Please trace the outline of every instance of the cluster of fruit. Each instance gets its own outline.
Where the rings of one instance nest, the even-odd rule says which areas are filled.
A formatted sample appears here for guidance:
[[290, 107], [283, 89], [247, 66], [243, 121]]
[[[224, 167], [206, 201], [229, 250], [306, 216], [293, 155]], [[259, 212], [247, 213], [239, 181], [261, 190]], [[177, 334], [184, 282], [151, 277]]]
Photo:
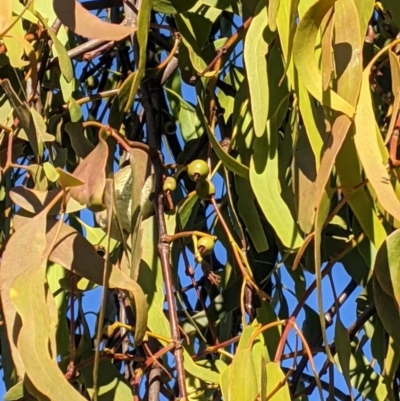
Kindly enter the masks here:
[[[208, 199], [215, 194], [215, 187], [212, 182], [208, 179], [209, 173], [209, 168], [207, 163], [204, 160], [198, 159], [191, 162], [187, 167], [187, 172], [189, 177], [192, 181], [196, 183], [196, 193], [199, 198], [203, 200], [207, 200]], [[174, 191], [176, 188], [176, 181], [174, 177], [169, 176], [164, 180], [163, 191]]]

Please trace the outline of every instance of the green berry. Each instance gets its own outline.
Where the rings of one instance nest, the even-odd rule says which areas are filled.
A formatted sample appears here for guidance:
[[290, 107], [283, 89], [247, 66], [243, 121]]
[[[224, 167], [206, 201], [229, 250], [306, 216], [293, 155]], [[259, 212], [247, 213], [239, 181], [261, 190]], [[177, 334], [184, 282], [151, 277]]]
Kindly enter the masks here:
[[169, 176], [165, 179], [163, 186], [163, 188], [164, 192], [168, 190], [172, 192], [176, 189], [177, 184], [175, 179], [173, 177]]
[[199, 159], [191, 162], [187, 167], [187, 171], [190, 179], [195, 182], [202, 180], [207, 178], [209, 174], [209, 170], [208, 165], [204, 160]]
[[207, 180], [199, 180], [201, 181], [197, 181], [195, 189], [198, 197], [203, 200], [207, 200], [208, 199], [215, 194], [215, 187], [211, 181]]
[[199, 253], [203, 256], [208, 255], [213, 251], [215, 243], [213, 238], [210, 236], [204, 236], [206, 237], [201, 237], [198, 239], [197, 246]]

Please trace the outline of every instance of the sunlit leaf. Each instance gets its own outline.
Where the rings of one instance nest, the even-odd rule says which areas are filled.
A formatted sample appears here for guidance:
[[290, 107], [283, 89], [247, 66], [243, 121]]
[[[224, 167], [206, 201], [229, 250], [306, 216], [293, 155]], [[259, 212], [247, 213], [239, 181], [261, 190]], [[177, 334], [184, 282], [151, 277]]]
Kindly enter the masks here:
[[249, 87], [251, 107], [255, 132], [257, 137], [265, 136], [265, 128], [269, 109], [269, 102], [268, 83], [266, 55], [268, 51], [268, 37], [266, 32], [268, 25], [268, 16], [266, 2], [261, 0], [258, 5], [255, 11], [255, 15], [252, 20], [245, 39], [244, 46], [244, 59]]
[[400, 202], [390, 184], [389, 176], [380, 152], [372, 102], [370, 90], [369, 77], [369, 69], [364, 71], [363, 76], [361, 91], [359, 98], [355, 120], [356, 133], [354, 137], [356, 148], [367, 177], [374, 190], [378, 200], [383, 208], [398, 221], [400, 221]]
[[285, 382], [284, 378], [285, 376], [280, 367], [278, 363], [274, 362], [269, 362], [266, 366], [267, 387], [266, 391], [268, 399], [274, 401], [287, 401], [291, 400], [288, 384]]
[[314, 60], [314, 47], [318, 31], [324, 17], [336, 0], [319, 0], [310, 7], [300, 22], [295, 35], [293, 49], [293, 55], [295, 64], [301, 79], [309, 92], [321, 103], [328, 106], [333, 109], [344, 113], [351, 118], [354, 114], [355, 108], [331, 89], [323, 93], [322, 80], [322, 76]]
[[260, 207], [268, 221], [274, 228], [278, 236], [283, 243], [285, 247], [292, 249], [300, 248], [302, 241], [302, 237], [287, 205], [281, 197], [278, 179], [278, 163], [277, 140], [277, 132], [274, 128], [273, 124], [268, 124], [267, 135], [256, 139], [254, 146], [254, 153], [251, 160], [250, 169], [250, 181]]
[[65, 26], [78, 35], [93, 39], [118, 41], [132, 34], [136, 31], [135, 27], [124, 25], [110, 24], [103, 21], [88, 11], [76, 0], [54, 0], [53, 3], [54, 10], [57, 16]]
[[230, 367], [229, 383], [228, 388], [228, 394], [227, 399], [231, 401], [248, 400], [254, 400], [258, 393], [258, 387], [255, 368], [250, 347], [248, 347], [237, 351]]

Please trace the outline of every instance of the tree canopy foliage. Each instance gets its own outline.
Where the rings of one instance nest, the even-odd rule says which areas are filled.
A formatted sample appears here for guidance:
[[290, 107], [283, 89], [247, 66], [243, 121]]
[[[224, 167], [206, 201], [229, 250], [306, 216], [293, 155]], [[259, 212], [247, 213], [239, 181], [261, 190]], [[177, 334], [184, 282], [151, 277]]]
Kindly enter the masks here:
[[[400, 5], [395, 0], [93, 0], [3, 0], [0, 13], [0, 211], [1, 366], [8, 400], [156, 400], [161, 399], [241, 401], [315, 399], [395, 401], [400, 399], [400, 160], [397, 155], [400, 125]], [[354, 316], [354, 323], [346, 327], [343, 315]], [[344, 266], [340, 280], [331, 272]], [[333, 303], [328, 306], [326, 288]], [[356, 302], [348, 301], [356, 293]]]

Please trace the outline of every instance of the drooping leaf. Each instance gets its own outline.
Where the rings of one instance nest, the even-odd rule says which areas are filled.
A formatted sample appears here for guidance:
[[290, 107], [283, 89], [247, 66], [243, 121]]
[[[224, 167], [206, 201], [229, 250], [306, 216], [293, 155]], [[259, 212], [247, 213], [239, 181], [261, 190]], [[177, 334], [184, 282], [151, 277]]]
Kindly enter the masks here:
[[288, 384], [284, 380], [285, 376], [280, 367], [278, 363], [274, 362], [269, 362], [266, 366], [266, 370], [267, 386], [266, 391], [268, 399], [274, 401], [287, 401], [291, 400]]
[[35, 155], [37, 155], [39, 150], [38, 145], [38, 140], [36, 132], [31, 113], [26, 103], [22, 102], [13, 89], [9, 80], [8, 79], [0, 80], [0, 84], [6, 94], [12, 105], [16, 116], [19, 120], [21, 126], [25, 132]]
[[[11, 290], [11, 299], [21, 319], [22, 323], [17, 342], [18, 350], [27, 375], [24, 380], [25, 384], [30, 392], [41, 394], [40, 399], [79, 400], [85, 400], [68, 382], [59, 368], [54, 353], [55, 349], [49, 350], [49, 338], [52, 339], [51, 332], [51, 318], [46, 300], [46, 291], [44, 278], [46, 267], [46, 261], [41, 261], [43, 255], [40, 255], [39, 266], [34, 266], [16, 278]], [[39, 222], [36, 222], [36, 233], [40, 233], [44, 240], [41, 245], [45, 245], [44, 229], [46, 220], [42, 218], [43, 222], [43, 227], [38, 228]], [[37, 258], [34, 263], [38, 264]]]
[[65, 125], [65, 131], [68, 133], [71, 140], [71, 144], [78, 158], [85, 158], [94, 148], [93, 144], [85, 137], [81, 124], [77, 123], [72, 123], [70, 122]]
[[248, 231], [254, 245], [258, 253], [268, 250], [268, 243], [254, 202], [255, 200], [250, 184], [248, 181], [240, 177], [236, 177], [235, 182], [235, 189], [239, 199], [238, 198], [237, 205], [238, 211]]
[[57, 16], [63, 24], [76, 34], [88, 38], [108, 41], [119, 41], [132, 34], [136, 31], [135, 27], [124, 25], [110, 24], [103, 21], [87, 10], [76, 0], [54, 0], [53, 3], [54, 10]]
[[229, 383], [228, 388], [228, 394], [227, 399], [231, 401], [248, 400], [254, 400], [258, 393], [258, 386], [256, 376], [256, 372], [253, 360], [251, 348], [249, 347], [237, 351], [230, 367]]
[[397, 307], [400, 311], [400, 260], [399, 256], [400, 248], [400, 230], [396, 230], [388, 236], [383, 244], [378, 250], [375, 261], [374, 267], [374, 271], [381, 287], [389, 296], [394, 298], [397, 304]]
[[203, 114], [203, 125], [205, 126], [207, 134], [215, 152], [220, 159], [229, 170], [235, 173], [244, 178], [248, 178], [248, 168], [236, 160], [232, 157], [223, 149], [221, 145], [217, 140], [214, 134], [211, 130], [206, 119], [204, 114], [204, 110], [200, 100], [198, 97], [198, 104]]
[[[45, 250], [46, 245], [45, 240], [45, 220], [43, 221], [43, 214], [39, 214], [36, 218], [19, 230], [19, 229], [12, 235], [2, 256], [2, 262], [0, 266], [0, 287], [2, 303], [2, 311], [10, 343], [11, 352], [17, 375], [23, 380], [25, 372], [25, 365], [21, 358], [16, 342], [17, 339], [13, 333], [18, 333], [21, 327], [21, 321], [17, 319], [10, 291], [16, 278], [28, 270], [35, 269], [40, 261]], [[21, 264], [21, 255], [25, 255], [23, 262]]]
[[93, 151], [84, 159], [83, 159], [74, 172], [74, 176], [80, 181], [84, 182], [84, 185], [71, 188], [70, 195], [82, 205], [86, 205], [90, 209], [98, 210], [98, 208], [104, 209], [103, 202], [102, 200], [106, 177], [106, 171], [105, 171], [108, 155], [108, 147], [102, 131], [99, 134], [99, 142]]
[[250, 165], [250, 181], [255, 195], [262, 211], [269, 222], [273, 227], [284, 246], [291, 249], [295, 249], [300, 247], [303, 241], [299, 230], [295, 222], [287, 205], [282, 198], [279, 190], [278, 177], [277, 131], [272, 123], [268, 123], [267, 135], [256, 139], [254, 146], [254, 151]]
[[399, 347], [400, 344], [400, 334], [397, 328], [400, 323], [400, 320], [397, 303], [393, 297], [383, 290], [377, 277], [378, 276], [374, 274], [372, 278], [373, 292], [374, 296], [374, 300], [378, 315], [386, 331], [394, 340]]
[[124, 85], [129, 87], [128, 96], [126, 100], [120, 99], [120, 109], [123, 109], [125, 113], [131, 108], [140, 83], [145, 73], [147, 50], [148, 32], [149, 30], [151, 13], [153, 0], [147, 0], [149, 1], [142, 2], [139, 11], [137, 21], [138, 30], [136, 35], [139, 48], [139, 57], [137, 70], [132, 74], [133, 78], [129, 77]]
[[310, 7], [301, 20], [295, 34], [293, 49], [293, 56], [295, 65], [302, 81], [307, 89], [313, 97], [321, 103], [335, 110], [340, 111], [352, 118], [355, 112], [355, 108], [331, 89], [323, 93], [322, 80], [322, 76], [315, 62], [314, 49], [316, 39], [318, 31], [324, 17], [336, 0], [319, 0]]
[[337, 354], [336, 353], [337, 358], [335, 358], [343, 374], [347, 384], [349, 392], [351, 393], [350, 371], [349, 370], [350, 368], [349, 363], [350, 365], [351, 348], [350, 341], [348, 333], [340, 319], [340, 316], [338, 316], [336, 321], [335, 330], [335, 343]]
[[265, 128], [269, 110], [269, 99], [266, 55], [268, 51], [268, 40], [266, 31], [268, 26], [268, 17], [266, 1], [260, 0], [257, 7], [249, 28], [246, 35], [244, 45], [244, 58], [250, 95], [250, 101], [253, 119], [255, 133], [257, 137], [265, 136]]
[[[63, 223], [61, 226], [57, 241], [52, 252], [49, 257], [49, 260], [62, 266], [66, 269], [99, 285], [102, 285], [103, 278], [104, 262], [103, 258], [97, 254], [93, 246], [80, 234], [70, 226]], [[109, 287], [121, 289], [127, 291], [134, 305], [135, 314], [136, 318], [135, 343], [140, 344], [145, 334], [147, 323], [147, 304], [142, 290], [139, 285], [120, 270], [113, 265], [109, 279]], [[50, 218], [47, 221], [46, 236], [47, 244], [48, 248], [52, 243], [57, 230], [57, 220]], [[19, 216], [15, 223], [17, 230], [30, 222], [30, 218]], [[74, 254], [70, 251], [74, 248]]]
[[388, 172], [385, 166], [388, 160], [383, 160], [378, 142], [383, 140], [377, 136], [376, 125], [370, 90], [369, 77], [369, 67], [363, 73], [361, 92], [359, 98], [355, 120], [355, 132], [354, 139], [358, 154], [367, 177], [374, 190], [377, 198], [382, 207], [392, 216], [398, 221], [400, 221], [400, 202], [396, 195], [390, 182]]
[[52, 40], [55, 52], [58, 57], [61, 72], [67, 83], [69, 83], [72, 81], [74, 74], [71, 60], [67, 53], [67, 51], [64, 46], [57, 37], [53, 30], [50, 28], [45, 20], [39, 12], [35, 12], [41, 22], [47, 30], [48, 33]]

